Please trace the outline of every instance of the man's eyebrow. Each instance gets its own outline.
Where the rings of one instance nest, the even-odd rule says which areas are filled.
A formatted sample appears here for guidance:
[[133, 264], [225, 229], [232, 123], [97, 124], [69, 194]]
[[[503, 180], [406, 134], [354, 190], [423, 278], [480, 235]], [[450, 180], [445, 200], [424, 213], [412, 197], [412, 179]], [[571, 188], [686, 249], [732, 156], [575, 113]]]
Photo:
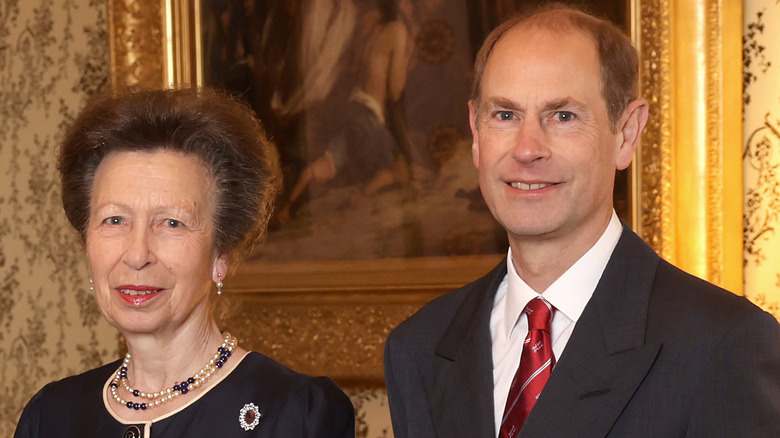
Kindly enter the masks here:
[[579, 101], [569, 96], [566, 97], [552, 100], [547, 102], [542, 106], [543, 110], [549, 111], [553, 111], [568, 107], [571, 108], [582, 108], [586, 106]]
[[[575, 109], [580, 108], [585, 108], [584, 104], [570, 96], [558, 98], [542, 103], [541, 108], [542, 111], [556, 111], [566, 107]], [[517, 111], [522, 111], [526, 109], [513, 100], [501, 97], [497, 97], [486, 99], [483, 104], [487, 110], [503, 109]]]
[[484, 107], [490, 110], [493, 110], [497, 108], [509, 109], [510, 110], [521, 110], [523, 109], [519, 104], [512, 100], [505, 98], [499, 97], [494, 98], [489, 98], [484, 101]]

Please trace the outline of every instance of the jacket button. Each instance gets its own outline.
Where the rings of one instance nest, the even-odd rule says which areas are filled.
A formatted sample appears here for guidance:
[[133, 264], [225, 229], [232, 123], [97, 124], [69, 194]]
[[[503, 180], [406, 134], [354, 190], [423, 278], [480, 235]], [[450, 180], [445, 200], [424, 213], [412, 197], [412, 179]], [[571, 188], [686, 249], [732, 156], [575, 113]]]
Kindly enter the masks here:
[[134, 425], [131, 425], [126, 429], [122, 436], [122, 438], [140, 438], [143, 436], [139, 427]]

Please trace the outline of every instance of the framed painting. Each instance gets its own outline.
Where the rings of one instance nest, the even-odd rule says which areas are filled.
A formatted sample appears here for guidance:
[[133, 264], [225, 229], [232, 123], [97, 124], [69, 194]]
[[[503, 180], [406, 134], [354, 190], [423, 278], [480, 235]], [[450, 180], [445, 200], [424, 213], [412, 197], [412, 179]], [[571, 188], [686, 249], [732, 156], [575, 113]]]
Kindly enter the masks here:
[[284, 183], [265, 243], [257, 248], [252, 260], [291, 263], [348, 260], [352, 261], [483, 255], [498, 254], [506, 249], [506, 239], [482, 201], [471, 159], [466, 101], [469, 93], [469, 76], [474, 50], [467, 37], [473, 24], [464, 2], [362, 1], [344, 0], [304, 1], [202, 0], [194, 20], [200, 25], [202, 50], [194, 57], [204, 85], [225, 89], [246, 101], [255, 110], [275, 144], [280, 160]]
[[[467, 107], [474, 56], [486, 34], [502, 19], [534, 1], [472, 2], [449, 0], [306, 1], [202, 0], [170, 3], [165, 13], [171, 16], [173, 31], [165, 49], [173, 61], [164, 67], [178, 71], [173, 86], [204, 85], [225, 89], [252, 106], [276, 146], [284, 183], [266, 240], [247, 262], [256, 274], [256, 285], [266, 290], [295, 289], [305, 286], [328, 288], [322, 277], [312, 278], [310, 273], [320, 271], [340, 274], [334, 288], [342, 288], [366, 272], [380, 272], [395, 264], [411, 272], [410, 265], [439, 266], [445, 260], [454, 266], [479, 264], [480, 273], [495, 263], [507, 249], [506, 235], [483, 203], [471, 157]], [[622, 219], [633, 222], [630, 171], [617, 176], [616, 206]], [[594, 10], [611, 18], [629, 33], [630, 19], [625, 1], [593, 2]], [[472, 280], [475, 273], [459, 268], [444, 270], [451, 287]], [[392, 277], [418, 285], [422, 280], [403, 273]]]
[[[482, 202], [471, 157], [466, 103], [470, 92], [470, 74], [474, 56], [489, 29], [529, 1], [390, 0], [386, 1], [110, 0], [111, 80], [115, 88], [133, 85], [156, 87], [207, 85], [225, 88], [253, 106], [276, 145], [286, 183], [268, 237], [226, 284], [229, 296], [242, 302], [226, 323], [252, 347], [305, 372], [330, 375], [342, 382], [381, 382], [381, 349], [387, 332], [428, 300], [480, 277], [504, 257], [507, 239]], [[615, 204], [621, 216], [667, 259], [674, 259], [674, 173], [668, 164], [672, 154], [670, 108], [673, 81], [670, 31], [676, 12], [666, 2], [637, 0], [601, 2], [593, 0], [592, 7], [630, 33], [640, 49], [642, 93], [651, 105], [651, 117], [635, 162], [627, 172], [617, 175]], [[726, 13], [701, 0], [703, 10], [720, 20]], [[717, 52], [719, 41], [707, 40], [706, 45]], [[695, 29], [695, 36], [703, 38], [713, 33]]]

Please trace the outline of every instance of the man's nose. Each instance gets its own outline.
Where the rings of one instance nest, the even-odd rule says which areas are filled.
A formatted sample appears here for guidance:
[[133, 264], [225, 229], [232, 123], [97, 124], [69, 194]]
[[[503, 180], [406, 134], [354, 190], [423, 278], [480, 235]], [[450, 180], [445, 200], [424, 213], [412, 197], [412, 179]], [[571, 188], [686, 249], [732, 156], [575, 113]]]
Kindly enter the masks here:
[[522, 124], [517, 133], [512, 151], [512, 156], [516, 161], [524, 163], [531, 163], [538, 160], [549, 158], [550, 152], [542, 124], [537, 119], [529, 117], [523, 120]]

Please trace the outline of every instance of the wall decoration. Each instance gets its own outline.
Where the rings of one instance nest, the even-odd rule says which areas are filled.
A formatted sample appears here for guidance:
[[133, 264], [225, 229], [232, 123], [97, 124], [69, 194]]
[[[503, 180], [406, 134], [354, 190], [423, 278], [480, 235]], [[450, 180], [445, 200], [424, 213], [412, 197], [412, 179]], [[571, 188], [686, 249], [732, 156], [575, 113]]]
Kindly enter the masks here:
[[88, 0], [32, 0], [23, 2], [0, 0], [0, 164], [0, 317], [0, 437], [11, 437], [22, 409], [33, 395], [46, 383], [100, 365], [116, 358], [117, 334], [101, 317], [94, 297], [90, 294], [83, 249], [63, 214], [55, 165], [58, 144], [63, 128], [73, 117], [88, 96], [107, 89], [109, 79], [107, 34], [108, 26], [105, 3]]
[[780, 60], [780, 32], [775, 24], [780, 22], [780, 4], [775, 0], [752, 0], [746, 2], [743, 44], [743, 65], [744, 143], [743, 156], [744, 182], [744, 251], [745, 295], [760, 306], [780, 319], [780, 76], [777, 71]]

